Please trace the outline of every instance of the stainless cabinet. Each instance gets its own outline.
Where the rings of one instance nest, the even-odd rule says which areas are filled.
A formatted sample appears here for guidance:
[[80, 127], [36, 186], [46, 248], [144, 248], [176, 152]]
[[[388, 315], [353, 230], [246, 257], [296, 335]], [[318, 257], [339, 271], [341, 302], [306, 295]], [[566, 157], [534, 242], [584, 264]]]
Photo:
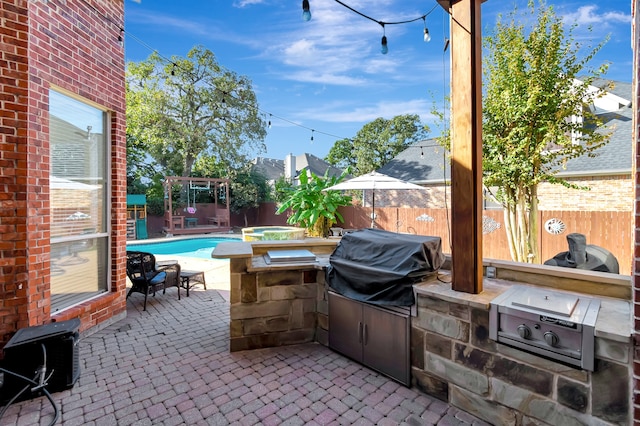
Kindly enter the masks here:
[[409, 387], [411, 380], [410, 371], [410, 319], [408, 314], [350, 299], [333, 292], [329, 292], [329, 313], [328, 317], [329, 325], [328, 339], [330, 348], [356, 361], [392, 378]]

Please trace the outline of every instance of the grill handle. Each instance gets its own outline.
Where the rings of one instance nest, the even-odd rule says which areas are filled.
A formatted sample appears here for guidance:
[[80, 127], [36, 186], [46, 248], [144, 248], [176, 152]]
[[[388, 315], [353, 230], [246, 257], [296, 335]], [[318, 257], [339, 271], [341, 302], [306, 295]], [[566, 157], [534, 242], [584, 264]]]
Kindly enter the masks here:
[[367, 343], [367, 326], [366, 322], [363, 326], [363, 345], [366, 345]]

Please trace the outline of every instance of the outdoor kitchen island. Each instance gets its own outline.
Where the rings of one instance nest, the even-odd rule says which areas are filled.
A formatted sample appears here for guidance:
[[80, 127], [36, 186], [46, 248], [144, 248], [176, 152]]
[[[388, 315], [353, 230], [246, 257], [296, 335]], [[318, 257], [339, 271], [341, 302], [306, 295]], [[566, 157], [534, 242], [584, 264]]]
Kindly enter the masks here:
[[[449, 268], [445, 265], [437, 278], [415, 285], [417, 303], [410, 330], [411, 384], [424, 392], [448, 402], [492, 424], [518, 425], [531, 424], [567, 425], [630, 424], [632, 417], [632, 351], [631, 288], [629, 277], [612, 274], [577, 271], [508, 262], [487, 261], [484, 266], [495, 268], [495, 278], [484, 278], [482, 293], [475, 295], [451, 290]], [[328, 290], [325, 279], [325, 271], [338, 239], [307, 239], [303, 240], [220, 243], [211, 257], [230, 259], [230, 351], [236, 351], [312, 342], [328, 345]], [[490, 303], [514, 285], [520, 285], [588, 296], [600, 300], [600, 307], [595, 326], [594, 371], [586, 370], [490, 339]], [[316, 255], [316, 261], [268, 264], [263, 256], [270, 250], [308, 250]]]

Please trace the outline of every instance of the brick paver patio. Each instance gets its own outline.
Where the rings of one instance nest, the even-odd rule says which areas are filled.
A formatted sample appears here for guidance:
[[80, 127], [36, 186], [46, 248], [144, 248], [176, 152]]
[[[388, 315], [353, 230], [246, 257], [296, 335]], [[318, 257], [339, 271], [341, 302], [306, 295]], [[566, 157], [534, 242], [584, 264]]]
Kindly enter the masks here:
[[[132, 295], [128, 302], [127, 318], [80, 340], [82, 373], [74, 388], [52, 395], [61, 411], [57, 424], [72, 425], [311, 425], [346, 424], [369, 425], [480, 425], [485, 423], [468, 414], [413, 389], [409, 389], [318, 344], [310, 344], [232, 353], [228, 351], [229, 329], [229, 304], [217, 291], [198, 288], [178, 302], [175, 289], [167, 290], [167, 294], [149, 298], [146, 312], [142, 311], [142, 295]], [[53, 410], [47, 399], [43, 397], [11, 405], [0, 422], [4, 425], [47, 425], [53, 417]]]

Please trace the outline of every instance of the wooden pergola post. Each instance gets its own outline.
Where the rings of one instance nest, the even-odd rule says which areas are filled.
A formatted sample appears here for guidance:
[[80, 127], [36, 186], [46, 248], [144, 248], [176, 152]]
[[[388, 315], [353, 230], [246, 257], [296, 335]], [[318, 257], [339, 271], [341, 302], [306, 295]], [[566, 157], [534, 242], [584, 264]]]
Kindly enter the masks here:
[[482, 292], [482, 278], [483, 274], [482, 259], [482, 109], [481, 6], [482, 0], [439, 1], [451, 13], [451, 129], [452, 237], [452, 290], [476, 294]]

